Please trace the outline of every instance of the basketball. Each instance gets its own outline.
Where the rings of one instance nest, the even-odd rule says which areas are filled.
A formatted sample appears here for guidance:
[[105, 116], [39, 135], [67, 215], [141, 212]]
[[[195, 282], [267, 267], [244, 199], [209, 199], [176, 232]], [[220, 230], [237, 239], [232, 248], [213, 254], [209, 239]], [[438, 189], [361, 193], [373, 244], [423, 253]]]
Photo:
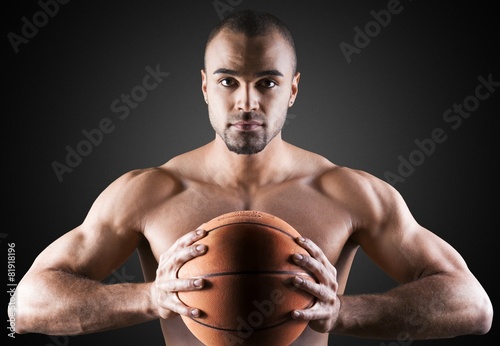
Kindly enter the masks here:
[[208, 232], [207, 236], [197, 242], [208, 246], [206, 253], [185, 263], [178, 271], [177, 278], [202, 278], [206, 281], [204, 288], [196, 291], [178, 292], [179, 299], [188, 306], [199, 308], [202, 312], [200, 316], [195, 318], [182, 316], [183, 321], [189, 329], [200, 341], [209, 346], [232, 345], [287, 346], [297, 339], [307, 326], [307, 322], [291, 319], [291, 312], [295, 309], [304, 309], [312, 306], [315, 300], [313, 296], [292, 286], [292, 278], [297, 275], [314, 282], [313, 276], [302, 268], [294, 264], [291, 258], [294, 253], [308, 254], [303, 248], [296, 244], [294, 239], [300, 235], [293, 227], [278, 217], [259, 211], [237, 211], [219, 216], [207, 222], [203, 228]]

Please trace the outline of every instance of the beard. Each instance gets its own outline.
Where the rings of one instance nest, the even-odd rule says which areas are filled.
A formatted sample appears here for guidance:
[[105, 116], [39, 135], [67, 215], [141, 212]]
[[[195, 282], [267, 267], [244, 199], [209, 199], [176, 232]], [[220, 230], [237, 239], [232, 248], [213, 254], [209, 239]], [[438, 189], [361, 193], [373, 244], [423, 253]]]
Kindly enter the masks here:
[[261, 135], [253, 132], [243, 132], [238, 135], [238, 137], [229, 135], [229, 129], [226, 129], [222, 137], [228, 149], [233, 152], [237, 154], [249, 155], [258, 153], [264, 149], [268, 145], [267, 135], [265, 132]]
[[[286, 109], [282, 115], [277, 118], [273, 123], [267, 123], [268, 118], [264, 115], [254, 112], [241, 112], [237, 114], [232, 114], [228, 115], [223, 129], [214, 121], [212, 116], [210, 116], [213, 128], [222, 139], [230, 151], [237, 154], [248, 155], [256, 154], [262, 151], [273, 138], [281, 131], [286, 119]], [[239, 121], [256, 121], [262, 124], [257, 130], [241, 131], [236, 129], [230, 125]], [[209, 108], [209, 115], [211, 113]]]

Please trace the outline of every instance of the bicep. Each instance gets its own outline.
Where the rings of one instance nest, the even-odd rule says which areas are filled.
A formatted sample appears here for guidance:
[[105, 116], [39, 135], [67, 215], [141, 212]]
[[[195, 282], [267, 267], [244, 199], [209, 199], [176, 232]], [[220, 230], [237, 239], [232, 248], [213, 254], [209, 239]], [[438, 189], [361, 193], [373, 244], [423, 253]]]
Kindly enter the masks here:
[[44, 250], [40, 254], [36, 259], [30, 271], [55, 270], [60, 270], [83, 276], [90, 279], [97, 280], [101, 280], [108, 276], [112, 271], [116, 269], [129, 257], [136, 247], [140, 239], [140, 234], [122, 234], [118, 233], [113, 230], [103, 226], [91, 226], [84, 223], [57, 239]]
[[134, 186], [129, 183], [131, 175], [127, 175], [116, 181], [103, 191], [93, 204], [82, 224], [57, 239], [52, 243], [37, 257], [30, 271], [51, 270], [58, 270], [65, 271], [86, 277], [95, 280], [102, 280], [121, 265], [132, 253], [143, 236], [141, 230], [141, 211], [137, 209], [135, 201], [140, 198], [133, 194]]
[[434, 274], [451, 273], [465, 269], [465, 263], [462, 258], [454, 248], [438, 236], [423, 227], [417, 225], [409, 229], [386, 229], [381, 234], [370, 240], [362, 244], [363, 251], [389, 275], [397, 281], [401, 283], [409, 282], [416, 279]]
[[368, 199], [371, 205], [370, 212], [364, 215], [364, 221], [359, 232], [356, 232], [355, 240], [360, 244], [364, 252], [390, 276], [400, 283], [407, 282], [426, 276], [441, 273], [451, 273], [467, 269], [465, 262], [457, 251], [447, 242], [418, 223], [414, 218], [400, 194], [391, 187], [383, 185], [374, 187], [372, 195]]

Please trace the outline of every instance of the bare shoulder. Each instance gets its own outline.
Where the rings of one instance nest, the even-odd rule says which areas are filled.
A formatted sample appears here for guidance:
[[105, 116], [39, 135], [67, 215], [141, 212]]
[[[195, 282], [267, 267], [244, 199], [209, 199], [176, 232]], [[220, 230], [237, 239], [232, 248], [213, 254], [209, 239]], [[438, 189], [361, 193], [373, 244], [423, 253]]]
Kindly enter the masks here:
[[377, 194], [381, 192], [385, 194], [389, 192], [395, 192], [393, 187], [375, 176], [365, 171], [341, 166], [334, 165], [325, 171], [320, 177], [321, 182], [326, 191], [346, 193], [358, 195], [374, 193]]
[[107, 187], [97, 198], [91, 208], [86, 221], [98, 220], [101, 222], [105, 221], [114, 224], [124, 224], [135, 225], [135, 228], [140, 228], [143, 223], [143, 218], [147, 215], [148, 211], [153, 210], [156, 205], [166, 198], [177, 193], [182, 185], [177, 176], [162, 166], [149, 168], [132, 170], [120, 176]]
[[339, 166], [335, 166], [323, 173], [318, 179], [318, 186], [326, 195], [345, 206], [350, 210], [354, 228], [373, 231], [381, 227], [385, 223], [390, 222], [396, 222], [397, 219], [402, 220], [413, 221], [405, 202], [399, 192], [389, 184], [381, 179], [365, 171]]
[[170, 159], [160, 166], [133, 170], [122, 175], [109, 185], [102, 195], [105, 200], [109, 200], [123, 206], [128, 207], [127, 201], [131, 203], [134, 208], [141, 207], [150, 208], [160, 201], [164, 201], [184, 190], [186, 183], [200, 170], [196, 168], [203, 159], [204, 151], [204, 146], [197, 149], [181, 154]]
[[140, 198], [146, 196], [150, 199], [156, 197], [160, 197], [172, 193], [175, 189], [179, 182], [174, 174], [162, 166], [163, 167], [155, 167], [130, 171], [124, 174], [111, 183], [104, 192], [105, 196], [113, 199], [117, 198], [125, 201], [134, 198]]
[[381, 193], [385, 195], [388, 191], [395, 192], [393, 188], [384, 181], [365, 171], [337, 165], [326, 158], [316, 153], [299, 148], [291, 146], [295, 150], [294, 154], [296, 158], [297, 166], [304, 170], [307, 175], [316, 177], [317, 186], [325, 193], [333, 197], [361, 196], [372, 193]]
[[384, 217], [389, 210], [394, 210], [395, 207], [405, 206], [402, 198], [398, 191], [389, 184], [381, 179], [365, 171], [357, 169], [337, 165], [320, 155], [301, 149], [297, 149], [297, 154], [299, 166], [302, 166], [306, 176], [314, 177], [315, 186], [326, 196], [342, 205], [347, 206], [354, 218], [361, 219], [379, 219]]

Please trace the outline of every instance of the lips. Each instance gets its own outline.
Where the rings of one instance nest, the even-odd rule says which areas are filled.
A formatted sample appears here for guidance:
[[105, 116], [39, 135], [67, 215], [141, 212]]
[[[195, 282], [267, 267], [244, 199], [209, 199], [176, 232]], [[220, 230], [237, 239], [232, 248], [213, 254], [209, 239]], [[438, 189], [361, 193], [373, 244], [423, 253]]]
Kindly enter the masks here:
[[253, 131], [258, 129], [262, 127], [262, 123], [257, 121], [239, 121], [232, 124], [233, 127], [241, 131]]

